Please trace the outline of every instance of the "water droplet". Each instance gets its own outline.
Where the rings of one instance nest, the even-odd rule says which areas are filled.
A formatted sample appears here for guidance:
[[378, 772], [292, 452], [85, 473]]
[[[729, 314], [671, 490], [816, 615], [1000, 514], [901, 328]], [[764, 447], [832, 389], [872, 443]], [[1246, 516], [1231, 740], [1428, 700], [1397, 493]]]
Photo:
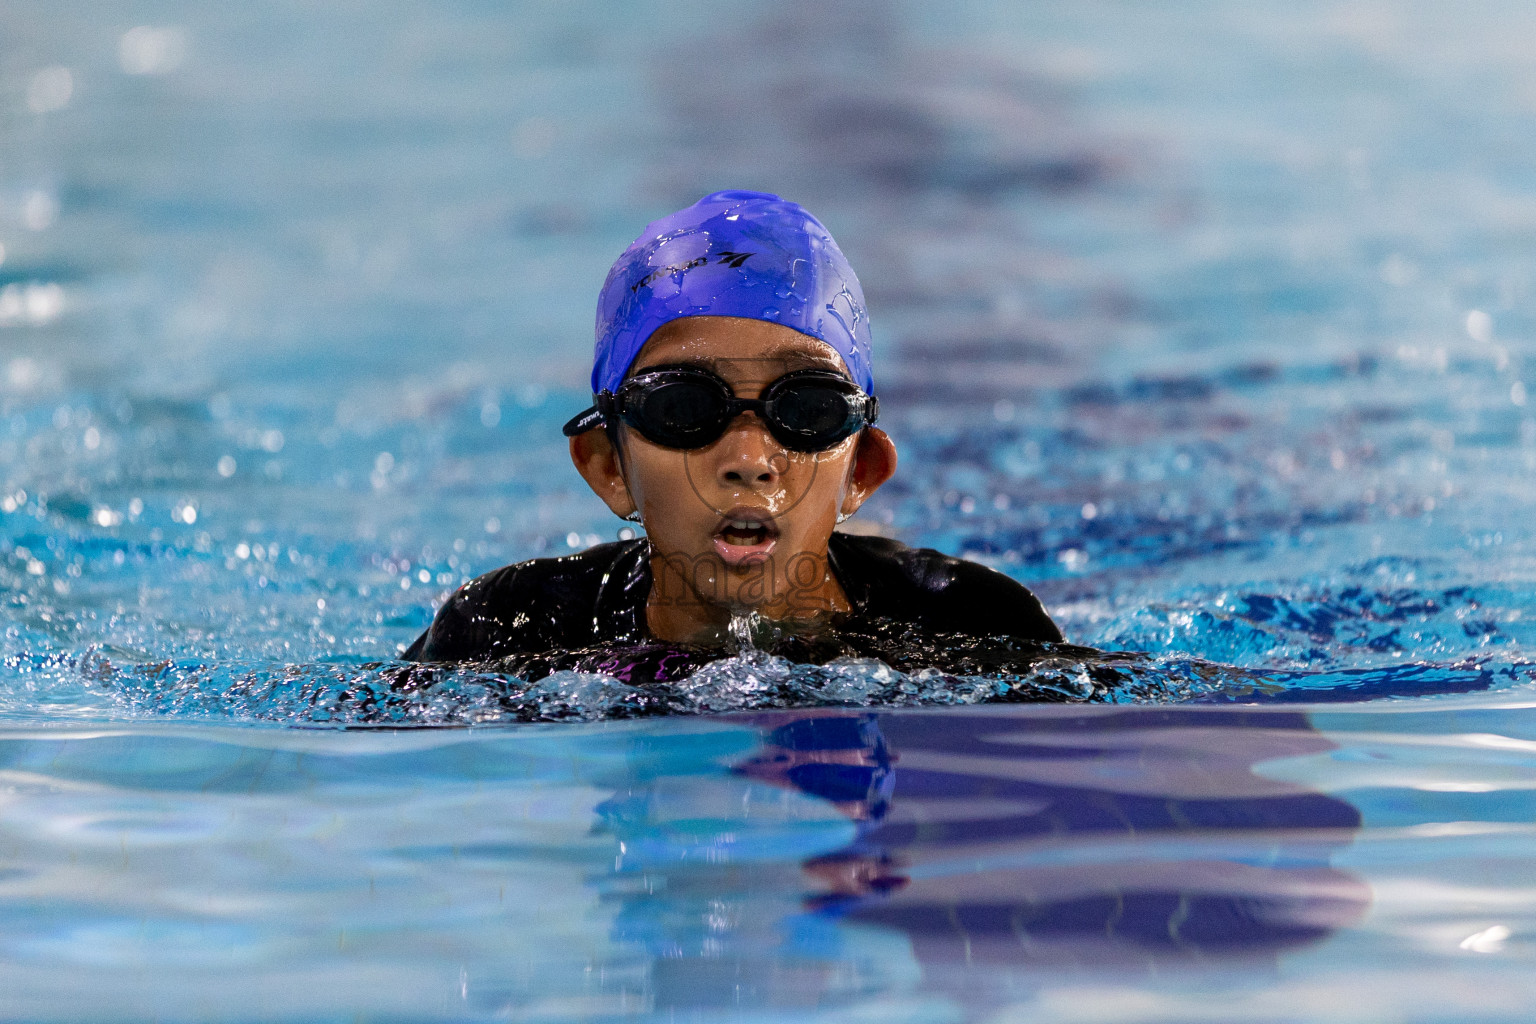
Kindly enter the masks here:
[[756, 651], [752, 637], [753, 629], [755, 622], [759, 617], [756, 613], [749, 610], [732, 610], [729, 631], [736, 644], [738, 653], [743, 654]]
[[26, 90], [27, 106], [34, 113], [47, 113], [62, 109], [68, 105], [73, 94], [74, 86], [72, 72], [67, 67], [53, 66], [42, 69], [34, 75]]
[[130, 28], [120, 37], [118, 51], [120, 68], [126, 73], [132, 75], [162, 75], [176, 69], [184, 59], [188, 41], [186, 31], [178, 26], [146, 26]]
[[1491, 340], [1493, 332], [1493, 322], [1491, 316], [1483, 310], [1473, 309], [1466, 314], [1464, 326], [1467, 334], [1473, 340], [1486, 343]]

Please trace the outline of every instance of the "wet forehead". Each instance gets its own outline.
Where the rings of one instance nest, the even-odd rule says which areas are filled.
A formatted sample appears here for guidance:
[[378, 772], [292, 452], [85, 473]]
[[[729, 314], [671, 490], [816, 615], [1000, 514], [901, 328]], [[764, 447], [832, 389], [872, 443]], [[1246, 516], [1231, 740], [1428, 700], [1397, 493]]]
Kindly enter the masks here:
[[747, 319], [718, 317], [690, 317], [670, 322], [652, 334], [629, 373], [664, 364], [692, 364], [711, 370], [732, 384], [764, 383], [793, 370], [814, 368], [831, 370], [845, 376], [847, 372], [840, 357], [829, 344], [781, 325]]

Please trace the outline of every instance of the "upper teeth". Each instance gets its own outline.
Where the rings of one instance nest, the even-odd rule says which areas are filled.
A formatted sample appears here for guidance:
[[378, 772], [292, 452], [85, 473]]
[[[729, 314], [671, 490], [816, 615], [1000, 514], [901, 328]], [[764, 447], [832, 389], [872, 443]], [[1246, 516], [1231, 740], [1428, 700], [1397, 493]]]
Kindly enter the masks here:
[[740, 530], [754, 530], [760, 528], [761, 524], [755, 521], [739, 520], [731, 520], [730, 525], [733, 529]]

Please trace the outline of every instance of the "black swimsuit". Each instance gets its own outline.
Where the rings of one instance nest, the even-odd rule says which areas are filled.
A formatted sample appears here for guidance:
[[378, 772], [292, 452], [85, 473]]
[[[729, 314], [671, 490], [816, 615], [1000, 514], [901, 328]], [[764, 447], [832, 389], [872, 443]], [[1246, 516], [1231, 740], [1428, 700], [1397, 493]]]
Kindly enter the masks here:
[[[650, 547], [644, 538], [599, 545], [571, 556], [530, 560], [498, 569], [464, 585], [441, 608], [431, 626], [401, 656], [407, 660], [430, 662], [511, 662], [525, 672], [554, 671], [569, 661], [572, 651], [668, 648], [651, 637], [645, 625], [645, 605], [651, 590]], [[821, 661], [848, 654], [883, 655], [885, 651], [848, 638], [869, 635], [867, 627], [874, 622], [924, 634], [960, 634], [1017, 641], [1059, 643], [1063, 636], [1030, 590], [997, 571], [929, 549], [914, 549], [889, 539], [834, 533], [829, 541], [829, 564], [850, 602], [852, 611], [833, 620], [838, 641], [825, 651], [815, 645], [783, 651], [794, 660]], [[685, 657], [662, 675], [672, 676], [698, 659]], [[669, 645], [678, 652], [694, 650], [684, 645]]]

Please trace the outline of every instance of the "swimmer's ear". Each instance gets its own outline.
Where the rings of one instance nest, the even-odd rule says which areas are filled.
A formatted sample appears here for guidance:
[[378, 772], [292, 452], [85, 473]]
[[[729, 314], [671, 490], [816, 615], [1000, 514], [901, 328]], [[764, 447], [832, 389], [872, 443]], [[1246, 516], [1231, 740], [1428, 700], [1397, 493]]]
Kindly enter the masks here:
[[619, 453], [607, 431], [603, 429], [592, 429], [569, 437], [569, 450], [573, 464], [595, 494], [620, 518], [627, 517], [637, 510], [627, 486]]
[[876, 427], [868, 427], [861, 432], [840, 512], [845, 515], [851, 515], [882, 485], [893, 476], [897, 465], [897, 451], [894, 443], [884, 431]]

